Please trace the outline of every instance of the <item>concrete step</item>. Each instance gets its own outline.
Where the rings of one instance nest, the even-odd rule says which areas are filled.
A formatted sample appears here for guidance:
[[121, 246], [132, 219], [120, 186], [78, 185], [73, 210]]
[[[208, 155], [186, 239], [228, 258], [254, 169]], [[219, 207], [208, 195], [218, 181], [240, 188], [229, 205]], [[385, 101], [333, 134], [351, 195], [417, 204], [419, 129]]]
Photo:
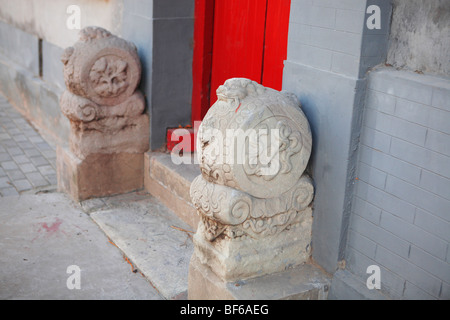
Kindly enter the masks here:
[[170, 154], [157, 152], [150, 152], [145, 154], [145, 161], [144, 184], [146, 191], [150, 193], [176, 214], [180, 219], [196, 230], [198, 224], [199, 218], [194, 207], [191, 202], [190, 195], [190, 186], [192, 182], [200, 173], [199, 165], [194, 163], [194, 158], [196, 154], [191, 154], [191, 164], [175, 164], [172, 160]]
[[[178, 299], [183, 300], [187, 299], [266, 300], [290, 299], [301, 300], [321, 300], [327, 298], [330, 281], [330, 277], [314, 264], [308, 263], [293, 269], [252, 279], [228, 283], [223, 282], [212, 272], [210, 268], [200, 263], [197, 259], [191, 260], [194, 249], [192, 238], [195, 231], [157, 199], [148, 193], [142, 191], [122, 195], [88, 200], [81, 202], [81, 207], [102, 230], [110, 240], [111, 244], [119, 248], [130, 265], [131, 271], [136, 273], [140, 272], [152, 285], [160, 296], [167, 300]], [[188, 295], [188, 286], [190, 290]]]
[[81, 204], [85, 212], [89, 213], [92, 218], [111, 240], [126, 256], [134, 272], [140, 272], [165, 299], [187, 299], [188, 274], [189, 264], [193, 250], [192, 236], [193, 232], [192, 228], [182, 221], [156, 198], [144, 192], [134, 192], [134, 193], [85, 201]]
[[[189, 192], [191, 183], [200, 173], [198, 165], [192, 164], [175, 165], [168, 153], [147, 153], [145, 161], [145, 191], [110, 197], [83, 201], [82, 207], [100, 227], [117, 247], [123, 252], [135, 270], [141, 272], [164, 299], [225, 299], [326, 299], [330, 282], [329, 277], [316, 267], [309, 264], [284, 272], [235, 283], [224, 283], [216, 278], [209, 268], [199, 263], [190, 264], [194, 248], [192, 240], [199, 218], [190, 200]], [[188, 293], [189, 280], [192, 292]]]

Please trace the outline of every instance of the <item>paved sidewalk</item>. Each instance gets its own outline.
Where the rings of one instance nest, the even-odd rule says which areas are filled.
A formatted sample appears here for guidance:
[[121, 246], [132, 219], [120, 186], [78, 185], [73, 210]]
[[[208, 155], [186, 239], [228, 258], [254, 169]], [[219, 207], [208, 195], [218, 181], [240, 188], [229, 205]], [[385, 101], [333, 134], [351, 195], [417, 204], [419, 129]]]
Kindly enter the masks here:
[[[55, 149], [47, 143], [31, 125], [0, 94], [0, 300], [10, 299], [141, 299], [160, 300], [164, 298], [147, 278], [133, 266], [129, 259], [119, 248], [99, 227], [90, 216], [93, 211], [106, 209], [120, 204], [122, 199], [134, 195], [129, 195], [109, 200], [95, 199], [86, 201], [82, 204], [72, 201], [67, 195], [56, 192], [56, 156]], [[75, 271], [70, 266], [79, 268], [80, 288], [70, 288]], [[116, 241], [120, 242], [122, 237], [116, 237]]]
[[56, 156], [55, 149], [42, 139], [38, 132], [25, 120], [19, 112], [15, 110], [5, 98], [0, 95], [0, 196], [8, 196], [17, 195], [33, 189], [55, 189], [57, 184], [56, 175]]
[[37, 195], [29, 194], [0, 198], [0, 300], [15, 299], [102, 300], [118, 299], [123, 300], [136, 300], [140, 299], [161, 300], [161, 295], [141, 273], [134, 270], [128, 259], [80, 207], [65, 195], [60, 193], [42, 193]]

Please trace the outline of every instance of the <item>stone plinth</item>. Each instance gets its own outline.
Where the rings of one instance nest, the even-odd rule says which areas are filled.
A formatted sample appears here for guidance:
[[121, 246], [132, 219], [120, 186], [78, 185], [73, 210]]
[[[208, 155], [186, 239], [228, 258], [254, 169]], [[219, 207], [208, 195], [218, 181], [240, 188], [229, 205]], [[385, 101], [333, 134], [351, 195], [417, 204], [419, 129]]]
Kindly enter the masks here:
[[128, 192], [143, 187], [144, 153], [149, 149], [149, 119], [145, 111], [145, 100], [141, 92], [136, 89], [140, 81], [141, 67], [136, 48], [133, 44], [117, 37], [102, 28], [88, 27], [80, 31], [80, 40], [72, 47], [67, 48], [63, 54], [64, 76], [67, 89], [62, 95], [60, 101], [61, 110], [70, 121], [71, 129], [68, 148], [59, 148], [57, 152], [58, 190], [69, 193], [74, 199], [79, 200]]
[[141, 154], [135, 153], [121, 153], [105, 154], [99, 153], [91, 154], [82, 159], [78, 158], [69, 150], [58, 146], [57, 151], [58, 181], [58, 189], [67, 193], [74, 199], [81, 200], [108, 195], [120, 194], [125, 193], [141, 188], [143, 184], [144, 164], [144, 159]]
[[306, 263], [294, 268], [285, 271], [245, 280], [240, 280], [232, 282], [227, 282], [218, 277], [207, 265], [201, 263], [195, 255], [190, 261], [188, 283], [188, 299], [191, 300], [325, 300], [327, 299], [331, 281], [331, 277], [319, 268], [312, 264]]
[[226, 81], [217, 91], [218, 101], [210, 108], [198, 131], [197, 148], [201, 174], [192, 182], [190, 192], [192, 202], [201, 218], [194, 239], [195, 250], [192, 259], [192, 280], [201, 277], [202, 272], [194, 273], [203, 268], [205, 276], [212, 272], [216, 280], [225, 283], [255, 278], [284, 271], [304, 264], [310, 259], [312, 216], [311, 204], [314, 192], [312, 181], [305, 171], [311, 153], [312, 139], [308, 122], [295, 96], [264, 87], [248, 79], [235, 78]]

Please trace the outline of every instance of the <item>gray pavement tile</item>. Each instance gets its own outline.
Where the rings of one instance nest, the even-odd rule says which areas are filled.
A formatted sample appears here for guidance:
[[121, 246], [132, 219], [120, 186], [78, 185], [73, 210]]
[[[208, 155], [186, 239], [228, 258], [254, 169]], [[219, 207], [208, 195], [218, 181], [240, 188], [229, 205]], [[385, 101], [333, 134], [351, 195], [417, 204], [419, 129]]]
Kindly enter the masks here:
[[7, 150], [8, 152], [11, 156], [20, 155], [24, 154], [21, 148], [20, 148], [16, 146], [14, 147], [8, 147]]
[[56, 151], [52, 149], [50, 150], [42, 150], [41, 153], [43, 156], [50, 160], [51, 159], [56, 159]]
[[14, 121], [17, 125], [21, 125], [28, 124], [28, 123], [25, 119], [21, 117], [18, 117], [14, 119]]
[[13, 170], [18, 169], [18, 168], [17, 164], [13, 161], [3, 161], [2, 163], [1, 161], [1, 166], [2, 166], [4, 170]]
[[30, 173], [26, 174], [26, 177], [29, 182], [35, 187], [47, 186], [49, 183], [41, 174], [37, 172], [32, 172], [34, 173]]
[[25, 173], [35, 172], [37, 171], [36, 167], [32, 164], [31, 163], [27, 163], [25, 164], [21, 164], [19, 165], [21, 170]]
[[43, 165], [45, 166], [39, 166], [38, 169], [43, 175], [46, 175], [55, 174], [55, 170], [52, 166], [48, 165]]
[[25, 118], [0, 96], [0, 196], [12, 195], [16, 195], [20, 192], [29, 190], [40, 187], [57, 184], [57, 180], [55, 168], [56, 164], [56, 152], [40, 135]]
[[20, 134], [16, 135], [13, 136], [13, 139], [17, 142], [19, 142], [28, 141], [27, 137], [21, 132]]
[[7, 148], [10, 147], [17, 147], [17, 142], [15, 141], [11, 138], [12, 139], [3, 140], [1, 143], [3, 144], [1, 145]]
[[23, 135], [24, 134], [29, 138], [39, 136], [39, 135], [35, 129], [29, 125], [22, 128]]
[[43, 142], [39, 143], [35, 143], [36, 148], [42, 151], [45, 150], [53, 150], [50, 145], [46, 142]]
[[1, 124], [7, 129], [8, 129], [8, 131], [11, 129], [17, 128], [16, 124], [13, 122], [9, 120]]
[[49, 164], [48, 160], [44, 158], [45, 157], [38, 155], [40, 156], [34, 156], [29, 158], [34, 165], [36, 166], [49, 165]]
[[11, 135], [10, 137], [9, 133], [3, 132], [4, 133], [0, 133], [0, 144], [2, 140], [11, 139]]
[[6, 151], [4, 152], [0, 152], [0, 162], [9, 161], [13, 160], [12, 159], [12, 158]]
[[13, 128], [8, 130], [8, 132], [11, 136], [18, 135], [22, 133], [20, 129], [16, 127]]
[[30, 163], [30, 159], [24, 154], [21, 155], [13, 156], [13, 160], [18, 164]]
[[57, 185], [57, 175], [55, 174], [51, 174], [49, 175], [45, 175], [45, 177], [48, 181], [50, 184], [51, 185]]
[[41, 143], [45, 142], [44, 141], [40, 136], [36, 135], [37, 136], [29, 137], [29, 140], [35, 144]]
[[14, 181], [14, 180], [18, 180], [26, 178], [22, 171], [18, 170], [10, 170], [12, 171], [7, 171], [7, 174], [10, 179]]
[[8, 188], [12, 186], [11, 183], [10, 178], [8, 177], [0, 177], [0, 188]]
[[30, 183], [27, 179], [20, 179], [22, 180], [17, 180], [13, 181], [13, 183], [16, 188], [19, 192], [32, 189], [32, 185]]
[[34, 146], [32, 143], [27, 140], [25, 141], [21, 141], [17, 142], [17, 145], [23, 150], [31, 148], [35, 147]]
[[5, 188], [0, 188], [0, 195], [4, 197], [7, 196], [13, 196], [20, 195], [14, 187], [7, 187]]
[[36, 156], [40, 156], [41, 154], [36, 148], [32, 147], [33, 148], [25, 149], [24, 148], [24, 152], [27, 156], [31, 157]]

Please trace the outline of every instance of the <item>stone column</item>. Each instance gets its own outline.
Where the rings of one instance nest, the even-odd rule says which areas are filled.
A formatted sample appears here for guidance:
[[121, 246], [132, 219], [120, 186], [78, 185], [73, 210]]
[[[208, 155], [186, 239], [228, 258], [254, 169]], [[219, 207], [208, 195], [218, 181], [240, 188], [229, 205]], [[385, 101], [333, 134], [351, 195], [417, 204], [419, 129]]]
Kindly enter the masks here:
[[71, 129], [68, 148], [58, 147], [57, 155], [58, 189], [69, 194], [77, 200], [123, 193], [142, 188], [143, 184], [143, 154], [149, 149], [149, 116], [144, 112], [145, 102], [143, 95], [137, 88], [140, 81], [141, 67], [136, 48], [133, 44], [113, 35], [106, 30], [96, 27], [87, 27], [80, 32], [80, 39], [74, 46], [65, 49], [62, 58], [64, 66], [64, 76], [67, 89], [62, 95], [60, 101], [61, 110], [70, 121]]
[[215, 278], [224, 283], [253, 278], [286, 270], [304, 264], [310, 258], [312, 215], [311, 204], [314, 192], [312, 181], [305, 171], [311, 152], [312, 140], [309, 124], [295, 95], [264, 87], [248, 79], [234, 78], [226, 81], [217, 91], [218, 101], [210, 108], [198, 131], [197, 149], [201, 173], [193, 182], [190, 190], [192, 201], [201, 219], [194, 239], [195, 249], [190, 266], [189, 294], [191, 298], [206, 298], [198, 286], [205, 284], [205, 275], [213, 273]]

